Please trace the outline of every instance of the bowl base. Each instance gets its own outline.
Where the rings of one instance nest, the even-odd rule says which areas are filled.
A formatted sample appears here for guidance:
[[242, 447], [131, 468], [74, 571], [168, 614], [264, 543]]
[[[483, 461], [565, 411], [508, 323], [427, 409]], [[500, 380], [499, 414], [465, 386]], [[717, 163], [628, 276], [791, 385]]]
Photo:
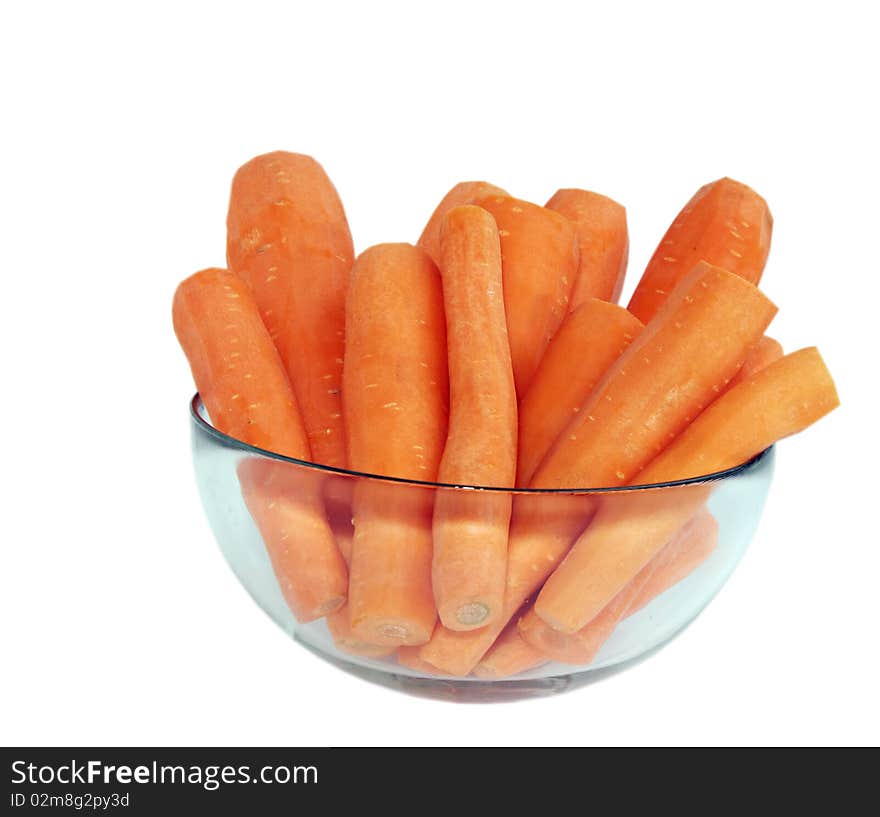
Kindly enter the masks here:
[[470, 678], [466, 679], [419, 677], [391, 671], [374, 669], [349, 661], [342, 657], [325, 652], [309, 642], [294, 635], [295, 639], [314, 654], [349, 674], [368, 682], [419, 697], [461, 703], [501, 703], [549, 696], [587, 686], [623, 671], [640, 663], [661, 649], [689, 626], [685, 625], [665, 640], [644, 653], [613, 665], [586, 671], [582, 668], [572, 667], [572, 672], [548, 677], [485, 681]]

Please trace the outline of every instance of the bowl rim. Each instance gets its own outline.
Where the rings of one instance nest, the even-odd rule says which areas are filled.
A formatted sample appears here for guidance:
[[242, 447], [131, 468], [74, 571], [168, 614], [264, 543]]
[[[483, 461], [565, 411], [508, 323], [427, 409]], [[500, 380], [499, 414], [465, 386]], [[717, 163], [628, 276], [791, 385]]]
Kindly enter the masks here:
[[217, 429], [202, 416], [200, 408], [206, 410], [200, 394], [196, 392], [189, 404], [189, 412], [194, 425], [224, 446], [278, 461], [294, 464], [322, 473], [386, 483], [405, 484], [421, 487], [531, 495], [551, 495], [558, 494], [579, 495], [630, 492], [696, 485], [719, 481], [741, 474], [757, 466], [773, 449], [773, 444], [744, 462], [725, 470], [685, 479], [646, 484], [587, 488], [512, 488], [508, 487], [445, 483], [396, 477], [335, 467], [291, 457], [252, 445], [232, 437]]

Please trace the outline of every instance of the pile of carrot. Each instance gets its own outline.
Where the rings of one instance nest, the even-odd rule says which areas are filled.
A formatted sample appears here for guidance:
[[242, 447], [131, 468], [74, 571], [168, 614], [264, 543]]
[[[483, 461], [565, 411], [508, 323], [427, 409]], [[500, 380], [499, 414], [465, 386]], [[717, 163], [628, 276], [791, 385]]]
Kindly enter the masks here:
[[[442, 198], [416, 243], [377, 244], [356, 256], [342, 202], [323, 168], [311, 157], [279, 151], [254, 158], [233, 179], [227, 222], [227, 269], [204, 269], [180, 283], [173, 304], [174, 327], [214, 427], [252, 446], [300, 460], [408, 481], [325, 477], [280, 460], [246, 455], [237, 466], [243, 499], [262, 537], [284, 596], [298, 621], [325, 620], [338, 649], [434, 674], [498, 679], [550, 662], [589, 665], [620, 622], [698, 569], [718, 544], [718, 524], [705, 505], [714, 484], [701, 480], [675, 489], [605, 493], [537, 493], [512, 489], [588, 489], [645, 485], [702, 477], [743, 464], [778, 440], [806, 428], [839, 405], [834, 383], [815, 347], [788, 353], [766, 333], [777, 308], [758, 287], [767, 261], [773, 222], [765, 200], [750, 188], [727, 177], [704, 186], [682, 208], [658, 244], [626, 308], [619, 305], [629, 248], [625, 208], [610, 198], [582, 189], [561, 189], [542, 207], [486, 182], [458, 183]], [[431, 483], [502, 489], [431, 488]]]

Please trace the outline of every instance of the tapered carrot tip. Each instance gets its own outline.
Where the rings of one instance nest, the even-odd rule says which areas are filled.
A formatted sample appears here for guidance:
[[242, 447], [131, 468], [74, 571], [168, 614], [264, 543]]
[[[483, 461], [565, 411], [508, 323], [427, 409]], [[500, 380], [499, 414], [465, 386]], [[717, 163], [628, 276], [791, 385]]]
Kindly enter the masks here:
[[517, 395], [522, 397], [537, 369], [546, 348], [568, 312], [571, 292], [577, 273], [579, 254], [576, 231], [573, 224], [561, 214], [526, 201], [506, 196], [491, 196], [474, 202], [493, 216], [499, 232], [503, 267], [503, 294], [508, 324], [509, 344]]
[[524, 640], [518, 630], [514, 621], [503, 632], [473, 670], [474, 675], [485, 680], [496, 680], [510, 677], [545, 664], [549, 660], [547, 655]]
[[576, 227], [580, 257], [577, 274], [570, 298], [571, 312], [590, 298], [616, 302], [622, 288], [628, 257], [628, 238], [625, 208], [611, 199], [593, 192], [577, 189], [561, 189], [556, 192], [547, 203], [547, 208], [556, 211], [570, 220]]
[[468, 181], [458, 183], [449, 190], [433, 212], [418, 241], [418, 245], [428, 253], [435, 262], [439, 264], [440, 254], [440, 246], [442, 222], [449, 211], [458, 206], [472, 204], [485, 196], [506, 196], [508, 192], [485, 181]]

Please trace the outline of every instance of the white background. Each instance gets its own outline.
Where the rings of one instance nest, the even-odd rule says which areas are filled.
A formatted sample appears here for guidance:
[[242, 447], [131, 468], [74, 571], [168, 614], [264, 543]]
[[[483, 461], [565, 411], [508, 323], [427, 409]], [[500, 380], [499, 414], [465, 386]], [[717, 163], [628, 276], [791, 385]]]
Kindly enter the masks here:
[[[878, 203], [877, 48], [871, 3], [457, 3], [438, 3], [122, 4], [6, 4], [0, 21], [2, 290], [2, 512], [0, 516], [0, 742], [8, 744], [310, 744], [875, 743], [880, 739], [878, 649], [877, 406]], [[414, 240], [439, 196], [458, 179], [487, 178], [523, 197], [543, 201], [560, 185], [593, 188], [627, 204], [632, 244], [628, 293], [669, 221], [698, 185], [726, 174], [747, 182], [768, 198], [777, 222], [764, 288], [782, 308], [771, 332], [790, 350], [818, 343], [837, 379], [844, 406], [817, 427], [779, 447], [778, 470], [762, 525], [740, 569], [708, 610], [684, 635], [648, 662], [602, 683], [554, 698], [514, 704], [460, 706], [411, 698], [352, 679], [293, 644], [253, 605], [222, 560], [199, 506], [190, 463], [186, 402], [194, 388], [170, 327], [170, 301], [176, 281], [199, 268], [223, 263], [226, 196], [234, 168], [255, 154], [278, 147], [313, 154], [324, 164], [344, 198], [358, 250], [380, 240]]]

